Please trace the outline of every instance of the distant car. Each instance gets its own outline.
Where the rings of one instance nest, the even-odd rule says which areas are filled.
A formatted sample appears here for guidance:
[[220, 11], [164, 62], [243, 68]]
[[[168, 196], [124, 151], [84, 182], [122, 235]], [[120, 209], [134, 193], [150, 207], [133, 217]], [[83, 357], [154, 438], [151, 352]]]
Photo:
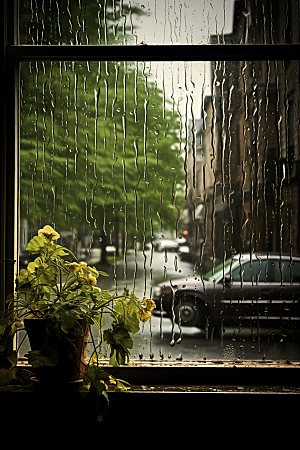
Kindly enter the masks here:
[[180, 235], [179, 234], [178, 238], [175, 239], [176, 244], [178, 244], [178, 247], [183, 246], [188, 244], [187, 239], [184, 237]]
[[183, 245], [178, 248], [178, 254], [180, 259], [183, 260], [187, 260], [185, 261], [191, 260], [191, 256], [190, 247], [187, 245]]
[[116, 247], [111, 245], [107, 246], [106, 247], [106, 252], [107, 256], [114, 256], [116, 252]]
[[171, 318], [174, 317], [181, 325], [205, 328], [217, 334], [221, 331], [221, 326], [238, 321], [258, 321], [261, 326], [268, 320], [279, 320], [281, 325], [284, 323], [288, 326], [300, 326], [300, 256], [293, 257], [276, 254], [244, 254], [235, 256], [217, 267], [214, 273], [201, 277], [196, 277], [177, 279], [164, 282], [154, 287], [152, 297], [156, 304], [156, 313], [164, 314]]
[[160, 239], [155, 241], [154, 240], [153, 244], [156, 251], [163, 251], [167, 250], [168, 251], [177, 251], [178, 247], [179, 247], [178, 240]]

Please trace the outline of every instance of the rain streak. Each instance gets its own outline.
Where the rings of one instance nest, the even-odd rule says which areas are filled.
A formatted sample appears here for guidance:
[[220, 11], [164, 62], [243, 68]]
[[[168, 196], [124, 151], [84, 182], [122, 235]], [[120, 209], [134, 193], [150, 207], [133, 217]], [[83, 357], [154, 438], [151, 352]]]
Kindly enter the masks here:
[[[134, 61], [134, 49], [131, 61], [25, 61], [20, 64], [20, 240], [21, 250], [40, 227], [49, 224], [60, 231], [61, 242], [72, 249], [79, 261], [85, 261], [110, 275], [97, 280], [99, 287], [120, 293], [126, 288], [140, 297], [149, 296], [157, 303], [152, 317], [135, 336], [132, 359], [184, 361], [223, 360], [299, 360], [300, 287], [299, 128], [299, 60], [201, 61], [201, 50], [198, 61], [176, 61]], [[251, 1], [131, 1], [103, 0], [70, 2], [42, 1], [42, 8], [37, 8], [36, 2], [24, 1], [20, 7], [20, 43], [30, 45], [170, 45], [174, 44], [205, 45], [299, 43], [299, 2]], [[270, 14], [266, 15], [267, 4], [272, 6]]]

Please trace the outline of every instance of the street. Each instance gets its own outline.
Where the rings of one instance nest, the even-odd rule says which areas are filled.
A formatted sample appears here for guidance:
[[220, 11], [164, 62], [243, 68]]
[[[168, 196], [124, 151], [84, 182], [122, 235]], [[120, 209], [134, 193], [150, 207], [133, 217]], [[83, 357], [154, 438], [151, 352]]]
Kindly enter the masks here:
[[[158, 312], [153, 314], [150, 320], [141, 326], [140, 332], [133, 336], [134, 345], [130, 357], [135, 360], [144, 359], [171, 361], [179, 360], [188, 361], [219, 360], [285, 360], [294, 361], [300, 359], [300, 337], [299, 330], [293, 335], [278, 328], [257, 328], [244, 327], [240, 328], [227, 327], [222, 338], [216, 338], [212, 340], [205, 335], [205, 330], [201, 330], [195, 327], [181, 327], [181, 329], [168, 318], [162, 317]], [[134, 291], [137, 297], [150, 296], [152, 287], [161, 281], [194, 275], [194, 267], [192, 263], [180, 260], [176, 251], [167, 253], [148, 250], [144, 252], [128, 253], [125, 260], [119, 261], [115, 265], [108, 268], [109, 277], [99, 277], [98, 285], [103, 289], [116, 290], [120, 295], [126, 287], [129, 291]], [[30, 349], [29, 344], [26, 338], [19, 355], [24, 356]], [[20, 341], [24, 334], [23, 330], [19, 337]], [[93, 266], [93, 261], [88, 262]]]
[[[205, 337], [205, 331], [194, 327], [181, 327], [181, 329], [169, 319], [155, 314], [150, 321], [142, 325], [141, 331], [134, 336], [134, 346], [131, 352], [131, 359], [180, 360], [190, 361], [199, 360], [230, 360], [234, 359], [249, 360], [276, 360], [280, 359], [291, 360], [300, 360], [299, 332], [292, 336], [278, 328], [255, 328], [243, 327], [242, 329], [230, 327], [226, 328], [223, 338], [212, 339]], [[123, 289], [133, 290], [138, 297], [151, 296], [151, 287], [160, 281], [195, 275], [193, 263], [180, 260], [177, 252], [160, 252], [147, 250], [127, 254], [125, 260], [117, 262], [116, 267], [110, 267], [109, 277], [101, 277], [99, 284], [103, 289], [117, 289], [117, 293], [122, 293]]]

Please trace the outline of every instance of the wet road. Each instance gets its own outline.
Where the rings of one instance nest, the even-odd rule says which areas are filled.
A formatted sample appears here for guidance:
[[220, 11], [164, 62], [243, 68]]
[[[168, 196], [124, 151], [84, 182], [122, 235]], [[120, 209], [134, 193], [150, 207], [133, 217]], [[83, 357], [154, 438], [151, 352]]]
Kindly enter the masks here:
[[[278, 328], [268, 328], [252, 329], [245, 327], [241, 329], [231, 327], [226, 329], [223, 337], [212, 340], [205, 337], [205, 332], [195, 327], [184, 327], [180, 328], [175, 324], [173, 328], [171, 319], [153, 315], [150, 321], [143, 325], [141, 331], [134, 336], [134, 346], [131, 352], [132, 359], [147, 359], [152, 358], [156, 360], [210, 360], [215, 359], [230, 360], [234, 359], [257, 360], [276, 360], [280, 359], [299, 360], [300, 356], [299, 332], [293, 334], [289, 333], [284, 333]], [[115, 268], [110, 268], [110, 277], [100, 280], [102, 288], [115, 289], [121, 293], [125, 287], [131, 291], [133, 290], [138, 297], [150, 296], [153, 285], [161, 281], [194, 275], [194, 267], [192, 263], [180, 260], [176, 252], [154, 252], [148, 251], [128, 254], [125, 261], [118, 262]]]
[[155, 284], [160, 282], [166, 280], [189, 276], [193, 276], [194, 272], [194, 264], [186, 261], [181, 261], [177, 252], [160, 252], [147, 250], [143, 252], [141, 251], [134, 253], [128, 253], [125, 259], [117, 262], [115, 267], [111, 267], [108, 273], [110, 277], [100, 278], [100, 287], [111, 289], [116, 287], [118, 294], [122, 292], [124, 288], [134, 291], [139, 298], [145, 296], [151, 296], [151, 287]]
[[[179, 328], [176, 324], [172, 325], [171, 319], [153, 315], [150, 321], [142, 325], [141, 331], [134, 336], [134, 344], [131, 354], [131, 359], [178, 360], [190, 361], [217, 360], [231, 360], [235, 359], [248, 360], [287, 360], [294, 361], [300, 359], [300, 334], [299, 330], [293, 335], [289, 333], [284, 333], [278, 328], [272, 329], [268, 328], [252, 329], [245, 327], [241, 329], [231, 327], [226, 329], [223, 338], [212, 339], [206, 339], [205, 331], [194, 327], [185, 327]], [[192, 263], [180, 261], [177, 253], [151, 252], [149, 250], [144, 253], [140, 252], [128, 254], [125, 261], [119, 261], [115, 267], [108, 269], [109, 277], [99, 277], [99, 285], [104, 289], [117, 289], [117, 293], [122, 293], [125, 286], [129, 291], [133, 290], [138, 297], [149, 296], [153, 285], [166, 279], [190, 276], [194, 275], [194, 267]], [[19, 356], [24, 356], [30, 349], [29, 344], [26, 339]], [[24, 336], [21, 332], [20, 339]]]

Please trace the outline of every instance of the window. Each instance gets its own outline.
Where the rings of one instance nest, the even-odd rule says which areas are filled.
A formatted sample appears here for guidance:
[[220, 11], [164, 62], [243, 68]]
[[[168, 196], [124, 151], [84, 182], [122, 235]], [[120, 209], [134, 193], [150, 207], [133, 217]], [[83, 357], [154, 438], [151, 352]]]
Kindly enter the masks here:
[[250, 282], [256, 284], [259, 282], [264, 282], [269, 281], [268, 272], [268, 259], [262, 262], [257, 260], [253, 261], [248, 261], [240, 267], [235, 268], [232, 272], [232, 282], [241, 282], [241, 280], [244, 282]]
[[[56, 225], [65, 241], [71, 244], [79, 257], [101, 264], [110, 263], [109, 289], [134, 289], [138, 295], [153, 295], [167, 287], [172, 297], [169, 310], [164, 307], [162, 297], [157, 300], [157, 314], [138, 336], [133, 353], [135, 360], [181, 361], [278, 359], [274, 352], [283, 328], [291, 331], [292, 339], [281, 347], [280, 359], [299, 360], [299, 298], [296, 254], [300, 253], [299, 226], [299, 25], [298, 20], [299, 2], [263, 1], [258, 8], [256, 2], [230, 1], [205, 3], [174, 1], [120, 2], [116, 1], [66, 2], [20, 2], [19, 23], [7, 49], [6, 108], [6, 158], [2, 180], [4, 192], [2, 214], [2, 276], [8, 293], [13, 285], [13, 261], [37, 228], [46, 223]], [[264, 336], [260, 334], [253, 352], [253, 325], [245, 324], [236, 339], [241, 324], [239, 311], [221, 334], [213, 334], [210, 325], [218, 313], [219, 297], [229, 302], [240, 298], [224, 298], [225, 281], [213, 282], [209, 303], [202, 295], [206, 272], [214, 273], [220, 263], [232, 268], [232, 282], [242, 273], [243, 282], [265, 283], [270, 275], [269, 264], [256, 260], [233, 267], [232, 256], [261, 253], [289, 254], [288, 260], [279, 267], [281, 282], [292, 281], [293, 315], [286, 314], [286, 321], [274, 326], [269, 315], [259, 310], [257, 317], [268, 317]], [[15, 22], [16, 5], [5, 3], [10, 23]], [[270, 332], [274, 333], [274, 345], [270, 344]], [[218, 316], [220, 325], [224, 329], [223, 318]]]
[[299, 283], [300, 279], [299, 274], [299, 261], [295, 261], [294, 264], [291, 264], [287, 261], [275, 261], [277, 262], [273, 262], [273, 266], [275, 282], [280, 283]]

